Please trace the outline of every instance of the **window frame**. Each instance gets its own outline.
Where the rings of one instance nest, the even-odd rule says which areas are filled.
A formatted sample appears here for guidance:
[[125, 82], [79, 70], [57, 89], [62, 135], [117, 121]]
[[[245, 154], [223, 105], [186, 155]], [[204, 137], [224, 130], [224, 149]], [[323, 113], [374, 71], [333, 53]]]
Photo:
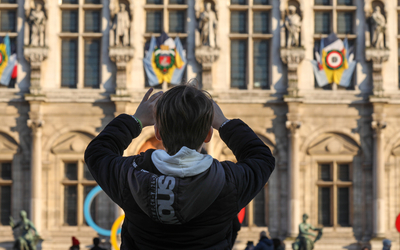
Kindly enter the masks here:
[[264, 224], [266, 225], [260, 225], [262, 226], [257, 225], [255, 221], [254, 204], [254, 200], [255, 198], [249, 202], [249, 203], [245, 208], [245, 216], [242, 225], [242, 227], [253, 228], [265, 228], [269, 226], [269, 183], [267, 182], [263, 188], [264, 194], [264, 216], [265, 214], [264, 220]]
[[[329, 36], [332, 32], [336, 34], [338, 38], [342, 40], [346, 38], [350, 41], [354, 41], [355, 46], [356, 45], [357, 35], [357, 15], [356, 10], [357, 12], [357, 6], [355, 3], [356, 0], [353, 0], [353, 5], [337, 5], [337, 0], [330, 0], [330, 5], [315, 5], [315, 1], [313, 1], [313, 12], [314, 30], [313, 34], [314, 45], [318, 41]], [[331, 13], [330, 28], [330, 32], [327, 34], [315, 33], [315, 12], [327, 12]], [[338, 12], [353, 12], [352, 30], [352, 34], [341, 34], [337, 33], [338, 17]], [[344, 88], [335, 84], [330, 84], [322, 88], [318, 86], [314, 76], [314, 89], [323, 89], [332, 90], [336, 89], [340, 90], [342, 89], [348, 91], [355, 90], [356, 80], [356, 69], [352, 76], [352, 80], [353, 84], [346, 88]], [[315, 49], [315, 46], [312, 48]], [[356, 53], [356, 51], [353, 52]]]
[[[85, 164], [83, 160], [66, 159], [61, 161], [62, 166], [60, 187], [61, 185], [61, 204], [60, 208], [62, 212], [60, 214], [60, 219], [62, 227], [89, 227], [85, 222], [83, 210], [84, 204], [84, 188], [87, 186], [93, 186], [93, 188], [97, 186], [96, 180], [89, 180], [84, 177], [84, 170]], [[77, 225], [70, 225], [66, 223], [65, 218], [65, 186], [77, 186]], [[70, 180], [66, 178], [65, 173], [65, 168], [68, 163], [77, 163], [77, 180]]]
[[[78, 0], [78, 4], [69, 4], [63, 3], [59, 4], [60, 22], [59, 44], [60, 48], [59, 51], [63, 50], [62, 49], [62, 40], [77, 39], [77, 63], [76, 82], [75, 86], [63, 86], [62, 77], [62, 59], [60, 56], [60, 80], [59, 87], [65, 89], [102, 89], [102, 68], [101, 66], [103, 57], [102, 54], [103, 38], [104, 26], [102, 21], [103, 17], [103, 1], [100, 1], [100, 4], [85, 3], [85, 0]], [[97, 38], [100, 42], [99, 59], [99, 81], [97, 86], [86, 85], [84, 80], [85, 78], [85, 44], [86, 40], [96, 40]], [[78, 32], [62, 32], [62, 11], [77, 10], [78, 12]], [[100, 32], [85, 32], [85, 15], [86, 11], [100, 11]]]
[[[339, 160], [320, 160], [316, 162], [316, 169], [315, 173], [317, 173], [315, 184], [315, 200], [317, 201], [315, 205], [315, 211], [316, 211], [314, 219], [318, 227], [331, 228], [335, 229], [340, 228], [351, 228], [353, 224], [353, 194], [354, 178], [353, 171], [354, 167], [352, 162], [341, 159]], [[319, 220], [318, 216], [319, 212], [319, 187], [329, 187], [331, 195], [330, 206], [330, 218], [331, 226], [324, 226], [319, 224]], [[344, 188], [342, 187], [349, 188], [349, 225], [345, 226], [338, 225], [338, 188]], [[330, 164], [331, 181], [324, 181], [319, 179], [319, 172], [321, 164]], [[349, 167], [349, 181], [342, 181], [338, 180], [338, 166], [341, 164], [347, 164]]]
[[[272, 30], [272, 9], [273, 7], [271, 3], [267, 5], [257, 4], [253, 4], [253, 0], [247, 0], [247, 4], [243, 5], [239, 4], [235, 4], [229, 3], [229, 20], [231, 20], [231, 13], [234, 11], [247, 11], [247, 33], [233, 33], [229, 29], [229, 37], [230, 41], [229, 46], [229, 56], [231, 60], [232, 49], [231, 44], [232, 40], [247, 40], [247, 48], [246, 55], [247, 53], [246, 64], [247, 65], [246, 72], [245, 88], [242, 90], [251, 90], [255, 89], [260, 90], [270, 90], [271, 88], [271, 43], [273, 35], [271, 32]], [[254, 87], [254, 41], [267, 40], [268, 42], [268, 53], [269, 51], [267, 71], [269, 72], [267, 78], [267, 85], [265, 88], [261, 87]], [[262, 11], [268, 12], [269, 23], [268, 32], [267, 34], [261, 33], [254, 33], [254, 12], [264, 12]], [[229, 70], [230, 81], [229, 88], [232, 89], [243, 89], [236, 87], [232, 87], [231, 82], [232, 75], [231, 64]]]
[[[157, 33], [147, 32], [147, 11], [162, 11], [161, 28], [161, 32], [164, 31], [169, 37], [174, 38], [179, 37], [181, 41], [185, 39], [187, 44], [188, 36], [188, 32], [189, 26], [187, 20], [184, 24], [184, 33], [169, 33], [169, 11], [185, 11], [185, 20], [189, 17], [189, 5], [188, 0], [185, 0], [185, 4], [169, 4], [169, 0], [162, 0], [162, 4], [148, 4], [146, 0], [143, 7], [144, 11], [144, 17], [143, 28], [144, 32], [143, 37], [144, 37], [143, 46], [144, 48], [146, 43], [150, 40], [152, 36], [159, 37], [162, 33]], [[174, 86], [165, 82], [155, 87], [157, 89], [161, 89], [165, 91]], [[147, 84], [147, 77], [145, 73], [145, 80], [144, 87], [148, 88], [152, 87]], [[186, 47], [184, 43], [181, 44], [184, 48]], [[187, 66], [186, 71], [185, 76], [187, 73]]]
[[[2, 179], [1, 174], [0, 177], [0, 187], [6, 186], [10, 186], [11, 191], [10, 208], [10, 212], [11, 212], [10, 216], [11, 216], [13, 209], [13, 161], [11, 160], [2, 159], [1, 161], [0, 159], [0, 165], [4, 163], [10, 163], [11, 167], [11, 176], [10, 180], [6, 179]], [[10, 224], [5, 225], [1, 224], [1, 220], [0, 222], [0, 227], [8, 227], [9, 225]], [[2, 209], [0, 206], [0, 213]]]

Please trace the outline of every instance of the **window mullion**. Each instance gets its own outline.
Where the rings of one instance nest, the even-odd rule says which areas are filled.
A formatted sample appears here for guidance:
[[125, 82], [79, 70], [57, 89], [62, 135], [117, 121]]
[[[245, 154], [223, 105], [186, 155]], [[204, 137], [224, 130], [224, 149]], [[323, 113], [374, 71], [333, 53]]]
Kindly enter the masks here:
[[249, 0], [250, 3], [248, 9], [248, 50], [247, 54], [248, 66], [246, 72], [247, 70], [247, 89], [252, 91], [254, 82], [253, 61], [253, 47], [254, 49], [253, 42], [253, 25], [254, 27], [253, 18], [253, 13], [252, 9], [253, 5], [252, 4], [253, 0]]
[[166, 1], [166, 0], [164, 1], [163, 12], [163, 23], [162, 25], [163, 27], [162, 32], [163, 30], [167, 33], [169, 33], [169, 21], [168, 8], [168, 4]]
[[332, 8], [332, 29], [334, 30], [332, 30], [336, 35], [337, 33], [337, 7], [336, 9], [337, 5], [337, 0], [333, 0], [332, 5], [333, 5]]
[[248, 211], [247, 210], [248, 220], [248, 227], [252, 227], [254, 224], [254, 200], [252, 200], [248, 205], [247, 207]]
[[333, 184], [332, 189], [333, 194], [332, 198], [333, 200], [332, 205], [333, 203], [332, 218], [333, 216], [332, 226], [335, 227], [337, 226], [337, 221], [338, 215], [337, 211], [338, 207], [338, 189], [337, 185], [338, 177], [337, 179], [338, 172], [338, 168], [337, 163], [335, 160], [332, 165], [333, 168], [332, 175]]
[[82, 7], [82, 2], [85, 0], [80, 0], [80, 2], [78, 12], [78, 35], [78, 56], [77, 54], [78, 68], [77, 87], [78, 89], [82, 89], [84, 85], [83, 80], [84, 82], [84, 39], [82, 35], [84, 31], [84, 11]]

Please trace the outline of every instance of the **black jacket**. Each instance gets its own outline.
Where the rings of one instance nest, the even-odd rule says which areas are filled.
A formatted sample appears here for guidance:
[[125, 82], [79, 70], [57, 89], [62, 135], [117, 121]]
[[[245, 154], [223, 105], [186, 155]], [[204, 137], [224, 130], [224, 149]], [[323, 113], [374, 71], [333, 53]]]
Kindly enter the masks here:
[[245, 123], [239, 120], [233, 120], [229, 122], [220, 129], [220, 136], [237, 158], [237, 163], [225, 161], [221, 162], [214, 159], [209, 169], [195, 176], [182, 178], [162, 175], [154, 165], [151, 159], [151, 155], [155, 150], [149, 150], [139, 155], [128, 157], [122, 157], [124, 150], [128, 147], [132, 140], [140, 134], [140, 128], [131, 116], [123, 114], [114, 119], [106, 127], [88, 146], [85, 153], [85, 160], [94, 178], [108, 196], [124, 210], [125, 216], [121, 235], [122, 241], [121, 250], [132, 249], [150, 250], [159, 249], [219, 249], [232, 249], [232, 237], [237, 233], [232, 230], [233, 222], [238, 212], [250, 202], [265, 185], [274, 168], [274, 159], [270, 150]]

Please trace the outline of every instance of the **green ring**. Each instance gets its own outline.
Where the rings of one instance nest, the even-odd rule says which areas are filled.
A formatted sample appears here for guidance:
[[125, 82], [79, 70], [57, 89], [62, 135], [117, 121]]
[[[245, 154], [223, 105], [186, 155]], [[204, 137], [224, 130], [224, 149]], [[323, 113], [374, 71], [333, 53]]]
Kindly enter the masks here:
[[339, 67], [335, 68], [330, 67], [327, 62], [327, 58], [328, 56], [325, 57], [325, 64], [328, 68], [332, 70], [339, 69], [343, 66], [344, 62], [344, 56], [342, 52], [338, 50], [331, 50], [327, 52], [327, 56], [330, 52], [334, 51], [339, 52], [340, 56], [341, 54], [342, 59], [342, 63]]

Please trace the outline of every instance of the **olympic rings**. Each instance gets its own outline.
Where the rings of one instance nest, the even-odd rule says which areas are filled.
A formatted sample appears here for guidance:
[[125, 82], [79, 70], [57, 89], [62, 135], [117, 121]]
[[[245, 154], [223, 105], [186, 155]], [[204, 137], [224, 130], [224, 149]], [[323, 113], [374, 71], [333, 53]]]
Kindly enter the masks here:
[[120, 225], [124, 219], [125, 217], [125, 215], [121, 215], [121, 216], [117, 218], [112, 226], [111, 231], [110, 241], [114, 249], [115, 250], [120, 250], [120, 249], [117, 243], [117, 230]]
[[[94, 222], [91, 216], [90, 211], [90, 206], [95, 196], [102, 190], [100, 186], [97, 186], [91, 190], [88, 194], [85, 200], [84, 205], [84, 216], [86, 221], [88, 225], [94, 229], [95, 231], [101, 235], [106, 236], [111, 236], [111, 234], [112, 230], [107, 230], [100, 227]], [[117, 221], [121, 221], [117, 224], [119, 225], [123, 219], [121, 219], [122, 215], [115, 221], [112, 228], [113, 228]], [[122, 233], [120, 228], [117, 232], [116, 228], [114, 234], [118, 234]], [[116, 235], [115, 238], [116, 240]]]

